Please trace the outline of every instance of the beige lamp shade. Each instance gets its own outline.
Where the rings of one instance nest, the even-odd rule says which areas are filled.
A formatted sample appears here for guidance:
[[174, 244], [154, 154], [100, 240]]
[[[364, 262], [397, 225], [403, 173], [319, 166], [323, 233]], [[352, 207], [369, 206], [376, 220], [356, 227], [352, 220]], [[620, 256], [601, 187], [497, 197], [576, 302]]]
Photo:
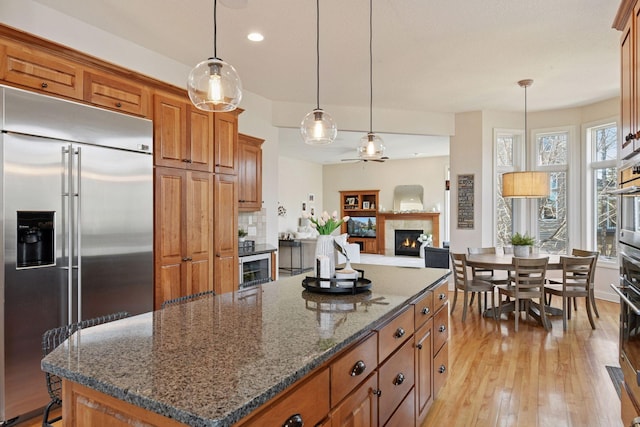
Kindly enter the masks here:
[[511, 172], [502, 174], [502, 197], [507, 198], [543, 198], [549, 196], [549, 177], [546, 172], [524, 171], [518, 172]]

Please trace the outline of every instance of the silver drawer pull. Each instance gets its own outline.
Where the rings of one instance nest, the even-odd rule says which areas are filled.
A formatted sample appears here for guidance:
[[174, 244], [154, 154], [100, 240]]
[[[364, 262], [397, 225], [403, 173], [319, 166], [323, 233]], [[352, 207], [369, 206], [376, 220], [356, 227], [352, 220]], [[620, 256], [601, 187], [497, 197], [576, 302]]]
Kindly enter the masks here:
[[445, 373], [446, 371], [446, 367], [445, 365], [441, 365], [439, 369], [439, 373]]
[[406, 332], [405, 331], [404, 329], [400, 327], [400, 328], [397, 329], [394, 335], [395, 338], [400, 338], [404, 336]]
[[293, 414], [283, 425], [283, 427], [303, 427], [304, 423], [302, 418], [300, 414]]
[[446, 330], [446, 326], [444, 325], [440, 325], [439, 330], [439, 332], [445, 332]]
[[399, 373], [395, 378], [393, 381], [393, 384], [397, 386], [402, 384], [404, 382], [405, 378], [404, 374], [403, 373]]
[[422, 314], [425, 315], [429, 314], [430, 310], [429, 307], [424, 307], [421, 311]]

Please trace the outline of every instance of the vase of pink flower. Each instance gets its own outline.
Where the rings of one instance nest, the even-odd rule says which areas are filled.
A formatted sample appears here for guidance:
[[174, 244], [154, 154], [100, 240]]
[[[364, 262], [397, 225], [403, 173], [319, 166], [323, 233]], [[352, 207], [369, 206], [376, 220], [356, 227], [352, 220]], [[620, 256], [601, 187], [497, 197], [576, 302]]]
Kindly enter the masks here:
[[330, 234], [338, 229], [343, 223], [349, 220], [349, 216], [339, 218], [336, 210], [330, 216], [326, 210], [317, 218], [305, 212], [303, 213], [303, 217], [310, 220], [311, 227], [317, 230], [319, 234], [317, 239], [315, 255], [317, 260], [319, 256], [325, 256], [329, 258], [330, 272], [331, 279], [335, 274], [336, 252], [335, 254], [334, 237]]

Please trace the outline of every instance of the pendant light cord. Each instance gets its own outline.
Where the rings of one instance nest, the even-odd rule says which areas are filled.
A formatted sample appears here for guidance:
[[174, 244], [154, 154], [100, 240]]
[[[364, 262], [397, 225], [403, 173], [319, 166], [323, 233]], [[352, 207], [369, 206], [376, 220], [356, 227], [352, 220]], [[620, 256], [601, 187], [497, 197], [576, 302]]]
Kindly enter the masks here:
[[213, 31], [214, 37], [214, 58], [217, 59], [217, 8], [217, 0], [214, 0], [214, 15], [213, 13], [214, 19], [214, 33]]
[[373, 87], [372, 74], [373, 76], [372, 69], [372, 31], [372, 0], [370, 0], [369, 29], [369, 53], [370, 59], [369, 57], [370, 67], [370, 100], [369, 104], [370, 110], [370, 133], [373, 133], [372, 128], [372, 107]]
[[528, 149], [527, 146], [528, 135], [527, 126], [527, 88], [526, 84], [524, 88], [525, 92], [525, 107], [524, 105], [525, 121], [524, 125], [525, 131], [525, 150]]
[[317, 107], [316, 107], [319, 111], [320, 107], [319, 98], [320, 88], [320, 78], [319, 80], [320, 66], [319, 64], [320, 60], [319, 25], [320, 25], [319, 10], [319, 0], [316, 0], [316, 30], [317, 28], [316, 35], [316, 70], [317, 78], [316, 83]]

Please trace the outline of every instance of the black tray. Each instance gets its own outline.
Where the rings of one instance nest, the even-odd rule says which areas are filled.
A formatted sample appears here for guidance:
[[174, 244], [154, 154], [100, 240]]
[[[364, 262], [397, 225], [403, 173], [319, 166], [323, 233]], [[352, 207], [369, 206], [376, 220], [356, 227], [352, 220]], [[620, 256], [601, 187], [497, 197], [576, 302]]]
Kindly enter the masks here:
[[[335, 294], [354, 294], [367, 291], [371, 288], [371, 281], [363, 277], [365, 271], [357, 269], [355, 270], [359, 272], [359, 276], [357, 279], [335, 278], [331, 278], [329, 279], [306, 276], [303, 280], [301, 285], [307, 290], [313, 292]], [[343, 286], [338, 286], [338, 282], [354, 282], [354, 286], [345, 287]], [[330, 287], [320, 287], [320, 281], [324, 282], [329, 281], [330, 283]], [[337, 270], [338, 273], [341, 270]]]

